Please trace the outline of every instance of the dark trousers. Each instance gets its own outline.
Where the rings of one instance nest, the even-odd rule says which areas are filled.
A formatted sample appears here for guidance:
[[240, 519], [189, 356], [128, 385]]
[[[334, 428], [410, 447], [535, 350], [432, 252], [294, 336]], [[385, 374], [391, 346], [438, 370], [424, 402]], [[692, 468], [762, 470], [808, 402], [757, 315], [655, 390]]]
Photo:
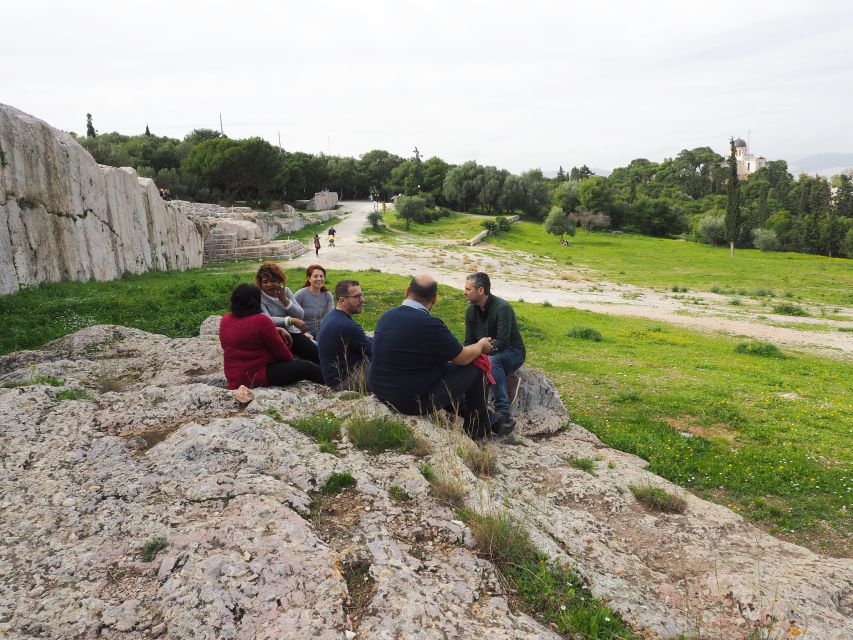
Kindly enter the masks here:
[[446, 374], [416, 399], [414, 403], [390, 403], [401, 412], [411, 415], [421, 415], [443, 409], [457, 413], [463, 417], [465, 431], [471, 438], [481, 438], [491, 431], [487, 407], [487, 388], [483, 371], [473, 365], [460, 366], [451, 363]]
[[319, 365], [320, 361], [317, 345], [304, 334], [296, 334], [290, 333], [294, 343], [291, 348], [292, 353], [301, 359], [310, 361]]
[[271, 363], [266, 366], [268, 385], [273, 386], [282, 386], [291, 384], [303, 380], [308, 380], [320, 384], [324, 383], [320, 367], [316, 364], [307, 360], [297, 359], [290, 361], [278, 361]]

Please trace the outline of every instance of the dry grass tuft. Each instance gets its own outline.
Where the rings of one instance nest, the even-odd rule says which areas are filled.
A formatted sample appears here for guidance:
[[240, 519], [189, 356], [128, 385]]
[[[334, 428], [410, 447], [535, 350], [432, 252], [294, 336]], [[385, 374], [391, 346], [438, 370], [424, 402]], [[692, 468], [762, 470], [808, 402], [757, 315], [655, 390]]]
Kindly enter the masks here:
[[472, 443], [470, 444], [457, 446], [457, 453], [469, 469], [476, 475], [481, 478], [494, 476], [497, 472], [497, 454], [495, 448], [490, 445], [478, 446]]

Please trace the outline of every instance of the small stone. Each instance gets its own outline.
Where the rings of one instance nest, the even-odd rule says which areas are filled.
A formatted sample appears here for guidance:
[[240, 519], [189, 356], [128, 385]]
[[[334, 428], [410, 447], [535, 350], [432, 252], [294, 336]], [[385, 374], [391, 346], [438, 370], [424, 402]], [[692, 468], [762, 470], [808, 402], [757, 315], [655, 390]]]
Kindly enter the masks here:
[[166, 630], [166, 623], [160, 623], [151, 629], [151, 637], [158, 637], [164, 634]]
[[345, 635], [347, 640], [353, 640], [357, 636], [356, 632], [349, 630], [345, 630]]
[[239, 404], [247, 405], [252, 402], [254, 398], [254, 394], [250, 389], [243, 385], [241, 385], [235, 393], [235, 399]]

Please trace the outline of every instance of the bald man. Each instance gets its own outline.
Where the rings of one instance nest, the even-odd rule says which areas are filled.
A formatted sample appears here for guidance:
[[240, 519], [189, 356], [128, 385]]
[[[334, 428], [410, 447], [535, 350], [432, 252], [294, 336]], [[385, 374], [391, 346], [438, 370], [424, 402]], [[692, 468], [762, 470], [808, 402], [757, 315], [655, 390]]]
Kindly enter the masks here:
[[[473, 438], [481, 438], [492, 432], [487, 411], [487, 385], [483, 370], [472, 364], [477, 358], [491, 351], [490, 337], [485, 337], [472, 344], [463, 347], [443, 322], [429, 313], [437, 300], [437, 281], [426, 273], [412, 279], [406, 291], [406, 298], [401, 305], [384, 313], [377, 324], [374, 335], [373, 358], [369, 375], [369, 385], [377, 397], [401, 412], [410, 415], [421, 415], [440, 409], [458, 410], [463, 417], [465, 432]], [[512, 426], [502, 423], [495, 435], [505, 435], [512, 430]]]

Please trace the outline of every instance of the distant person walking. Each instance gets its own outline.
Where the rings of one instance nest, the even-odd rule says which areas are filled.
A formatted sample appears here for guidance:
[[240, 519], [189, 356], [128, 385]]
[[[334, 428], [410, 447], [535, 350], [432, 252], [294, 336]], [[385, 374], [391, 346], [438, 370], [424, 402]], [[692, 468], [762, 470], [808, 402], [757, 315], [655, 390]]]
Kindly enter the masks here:
[[315, 250], [315, 256], [318, 256], [321, 245], [320, 239], [318, 234], [315, 234], [313, 241], [314, 246]]
[[328, 246], [333, 248], [335, 245], [335, 240], [336, 230], [332, 227], [331, 227], [328, 232], [327, 236], [328, 242]]

